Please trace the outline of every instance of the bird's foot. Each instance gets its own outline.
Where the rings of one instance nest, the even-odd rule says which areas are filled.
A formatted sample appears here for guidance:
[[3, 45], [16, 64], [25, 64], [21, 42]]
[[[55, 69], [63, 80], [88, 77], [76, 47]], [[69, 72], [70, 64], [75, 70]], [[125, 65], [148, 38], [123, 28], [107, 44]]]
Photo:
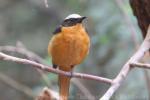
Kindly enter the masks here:
[[53, 68], [56, 69], [58, 66], [59, 65], [53, 64]]

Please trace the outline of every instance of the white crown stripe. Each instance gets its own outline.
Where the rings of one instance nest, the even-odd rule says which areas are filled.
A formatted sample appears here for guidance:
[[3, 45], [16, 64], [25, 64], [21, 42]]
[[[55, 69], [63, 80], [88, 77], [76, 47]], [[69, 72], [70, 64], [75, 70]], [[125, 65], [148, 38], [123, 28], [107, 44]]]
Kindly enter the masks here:
[[76, 18], [80, 18], [83, 17], [78, 14], [72, 14], [68, 16], [64, 19]]

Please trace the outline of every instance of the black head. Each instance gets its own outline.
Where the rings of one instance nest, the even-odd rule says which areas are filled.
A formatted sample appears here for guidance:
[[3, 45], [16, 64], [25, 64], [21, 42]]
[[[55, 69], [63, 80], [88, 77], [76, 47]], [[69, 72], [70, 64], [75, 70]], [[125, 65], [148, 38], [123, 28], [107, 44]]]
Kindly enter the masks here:
[[82, 23], [82, 22], [86, 17], [78, 15], [79, 14], [72, 14], [67, 17], [65, 19], [62, 23], [61, 25], [65, 27], [73, 26], [77, 24], [78, 23]]

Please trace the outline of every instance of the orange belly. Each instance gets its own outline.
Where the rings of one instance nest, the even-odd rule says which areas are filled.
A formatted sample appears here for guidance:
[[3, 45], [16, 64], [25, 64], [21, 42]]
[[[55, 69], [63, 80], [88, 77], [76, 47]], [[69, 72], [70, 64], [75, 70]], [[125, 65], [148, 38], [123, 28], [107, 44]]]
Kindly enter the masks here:
[[59, 33], [52, 38], [52, 40], [51, 40], [48, 48], [50, 49], [48, 51], [52, 57], [52, 59], [53, 63], [59, 66], [69, 66], [76, 65], [80, 63], [81, 63], [87, 54], [88, 53], [90, 41], [88, 36], [84, 29], [80, 30], [79, 28], [77, 32], [77, 30], [73, 31], [73, 29], [73, 28], [71, 29], [72, 31], [66, 30], [65, 29], [60, 33]]

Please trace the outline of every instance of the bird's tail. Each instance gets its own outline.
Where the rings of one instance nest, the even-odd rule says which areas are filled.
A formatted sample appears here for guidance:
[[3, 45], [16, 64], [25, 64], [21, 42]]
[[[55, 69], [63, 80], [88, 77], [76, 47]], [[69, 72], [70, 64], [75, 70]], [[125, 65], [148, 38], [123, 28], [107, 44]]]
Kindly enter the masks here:
[[[70, 81], [71, 78], [63, 75], [59, 75], [59, 90], [60, 100], [68, 100], [69, 93]], [[70, 72], [71, 70], [71, 68], [69, 67], [59, 67], [59, 69], [65, 71]]]

